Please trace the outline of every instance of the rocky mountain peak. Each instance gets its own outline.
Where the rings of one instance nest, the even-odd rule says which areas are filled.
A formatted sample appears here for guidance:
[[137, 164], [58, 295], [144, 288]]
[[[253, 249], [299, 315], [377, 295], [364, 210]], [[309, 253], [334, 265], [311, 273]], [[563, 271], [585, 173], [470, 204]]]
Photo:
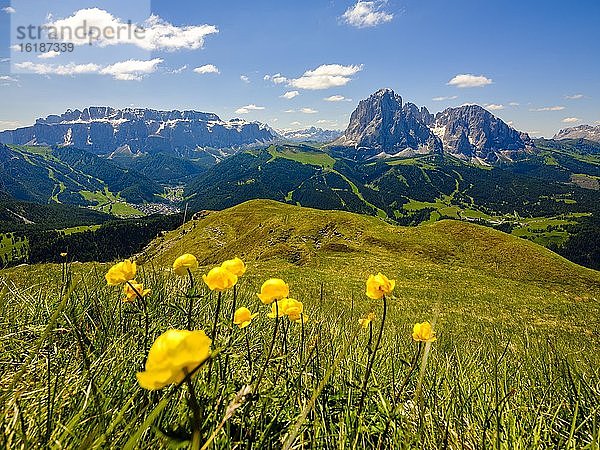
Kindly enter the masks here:
[[532, 144], [529, 136], [514, 129], [479, 105], [466, 105], [455, 108], [449, 108], [435, 115], [431, 114], [426, 107], [420, 107], [410, 102], [403, 102], [402, 97], [388, 88], [377, 91], [366, 99], [359, 102], [358, 106], [351, 116], [349, 125], [342, 136], [330, 145], [347, 149], [349, 157], [360, 159], [376, 156], [412, 156], [419, 154], [446, 152], [463, 159], [489, 163], [493, 163], [503, 159], [509, 160]]
[[347, 128], [342, 136], [331, 144], [333, 146], [352, 147], [358, 152], [354, 156], [358, 158], [370, 157], [380, 153], [387, 155], [402, 154], [406, 155], [418, 153], [431, 153], [442, 149], [441, 141], [433, 134], [425, 122], [431, 119], [427, 110], [422, 111], [415, 105], [411, 103], [403, 104], [402, 97], [390, 89], [380, 89], [366, 99], [359, 102], [358, 106], [352, 114]]

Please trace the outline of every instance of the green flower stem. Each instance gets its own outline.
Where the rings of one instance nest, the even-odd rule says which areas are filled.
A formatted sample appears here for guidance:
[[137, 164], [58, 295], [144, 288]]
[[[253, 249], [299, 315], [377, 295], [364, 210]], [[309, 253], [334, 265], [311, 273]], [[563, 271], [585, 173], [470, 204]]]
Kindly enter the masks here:
[[144, 316], [144, 343], [143, 350], [146, 354], [148, 349], [149, 327], [149, 316], [148, 312], [147, 303], [145, 299], [142, 295], [133, 285], [131, 281], [127, 281], [127, 283], [135, 293], [142, 307], [143, 312]]
[[190, 285], [189, 287], [187, 296], [188, 300], [187, 323], [187, 329], [192, 331], [192, 312], [193, 308], [194, 290], [195, 285], [193, 276], [191, 271], [188, 267], [187, 271], [189, 278]]
[[245, 336], [245, 340], [247, 353], [247, 357], [249, 366], [249, 372], [252, 373], [253, 365], [252, 361], [250, 344], [248, 332], [247, 327], [244, 330]]
[[193, 385], [190, 378], [186, 378], [186, 383], [190, 394], [189, 405], [193, 415], [193, 422], [192, 426], [193, 430], [192, 441], [192, 450], [196, 450], [200, 449], [201, 416], [199, 403], [197, 399]]
[[279, 315], [278, 304], [275, 300], [276, 311], [275, 322], [274, 330], [271, 342], [265, 362], [262, 368], [254, 388], [254, 393], [256, 393], [264, 375], [270, 359], [272, 355], [273, 349], [275, 345], [278, 330], [279, 322]]
[[357, 437], [358, 435], [358, 428], [360, 417], [362, 413], [367, 393], [368, 383], [376, 356], [378, 350], [380, 346], [381, 341], [386, 318], [387, 308], [387, 302], [385, 294], [382, 298], [383, 300], [383, 311], [381, 323], [375, 345], [368, 361], [362, 387], [362, 391], [357, 412], [356, 423]]

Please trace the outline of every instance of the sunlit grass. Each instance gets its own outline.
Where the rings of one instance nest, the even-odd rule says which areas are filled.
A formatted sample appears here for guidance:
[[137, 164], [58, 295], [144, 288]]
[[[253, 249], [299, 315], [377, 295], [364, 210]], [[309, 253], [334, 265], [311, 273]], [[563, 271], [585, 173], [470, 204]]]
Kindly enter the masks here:
[[[583, 316], [571, 321], [572, 329], [557, 321], [562, 332], [552, 335], [542, 325], [527, 319], [527, 312], [515, 307], [510, 315], [491, 308], [488, 317], [471, 317], [468, 305], [445, 312], [442, 299], [413, 299], [413, 292], [397, 287], [388, 304], [388, 317], [360, 419], [356, 417], [367, 359], [369, 334], [357, 321], [373, 310], [375, 329], [381, 317], [381, 301], [366, 298], [363, 285], [323, 284], [309, 274], [290, 282], [290, 295], [303, 301], [311, 320], [303, 326], [283, 321], [273, 355], [255, 395], [244, 397], [213, 440], [217, 448], [281, 446], [334, 362], [339, 361], [300, 427], [293, 444], [321, 448], [401, 447], [419, 445], [425, 448], [490, 446], [500, 448], [583, 448], [599, 440], [599, 361], [593, 328], [585, 332]], [[61, 448], [121, 448], [140, 431], [138, 447], [165, 448], [192, 435], [191, 416], [186, 403], [187, 391], [173, 386], [157, 392], [144, 391], [136, 382], [135, 373], [142, 370], [145, 357], [143, 316], [133, 305], [124, 303], [119, 289], [106, 287], [104, 267], [76, 265], [72, 270], [73, 290], [62, 290], [60, 266], [44, 266], [43, 283], [15, 284], [8, 279], [0, 294], [2, 387], [2, 431], [0, 445], [5, 448], [32, 448], [47, 442]], [[251, 385], [264, 364], [266, 350], [273, 331], [273, 320], [267, 317], [268, 308], [257, 298], [264, 268], [250, 266], [237, 285], [237, 304], [260, 314], [243, 330], [231, 325], [233, 293], [225, 291], [219, 321], [218, 357], [214, 359], [213, 377], [207, 381], [205, 369], [193, 381], [202, 408], [201, 439], [202, 443], [220, 426], [228, 407], [242, 388]], [[169, 328], [186, 328], [188, 280], [159, 267], [143, 267], [138, 280], [153, 290], [148, 302], [151, 340]], [[436, 321], [437, 341], [432, 345], [422, 385], [423, 405], [415, 397], [419, 371], [411, 370], [418, 347], [411, 337], [413, 323], [424, 320]], [[199, 297], [193, 300], [192, 328], [209, 332], [214, 321], [216, 294], [199, 285]], [[47, 330], [52, 315], [57, 321]], [[245, 340], [249, 336], [250, 360]], [[153, 424], [142, 424], [150, 416]]]

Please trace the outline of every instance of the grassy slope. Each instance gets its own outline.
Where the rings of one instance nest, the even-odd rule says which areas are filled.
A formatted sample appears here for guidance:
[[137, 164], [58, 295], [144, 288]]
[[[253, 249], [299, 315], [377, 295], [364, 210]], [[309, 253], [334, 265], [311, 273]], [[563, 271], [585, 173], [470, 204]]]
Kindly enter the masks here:
[[493, 324], [521, 330], [532, 326], [532, 331], [558, 336], [564, 333], [576, 341], [579, 334], [593, 335], [596, 344], [600, 343], [599, 324], [600, 273], [576, 265], [536, 244], [484, 227], [456, 221], [443, 221], [416, 227], [399, 227], [388, 224], [377, 218], [336, 211], [323, 211], [297, 207], [271, 201], [258, 200], [248, 202], [227, 210], [213, 213], [201, 220], [191, 222], [182, 229], [171, 232], [148, 248], [147, 255], [158, 265], [166, 265], [178, 255], [188, 251], [196, 254], [203, 265], [211, 265], [237, 254], [248, 261], [258, 279], [279, 274], [299, 284], [315, 287], [321, 280], [334, 291], [340, 301], [349, 301], [352, 296], [360, 297], [364, 280], [371, 273], [381, 271], [395, 278], [398, 284], [398, 307], [411, 309], [416, 312], [438, 308], [442, 321], [449, 321], [455, 327], [467, 329], [476, 320], [480, 325]]
[[[257, 365], [273, 326], [254, 294], [267, 276], [280, 276], [290, 283], [291, 295], [303, 301], [311, 321], [307, 326], [306, 342], [319, 342], [319, 351], [312, 358], [303, 391], [296, 393], [293, 380], [297, 353], [292, 351], [283, 371], [267, 370], [262, 394], [250, 411], [272, 411], [283, 408], [269, 436], [267, 426], [271, 418], [252, 416], [249, 442], [279, 439], [296, 419], [300, 408], [291, 398], [307, 399], [318, 382], [320, 370], [326, 370], [357, 329], [356, 319], [372, 309], [381, 317], [381, 302], [365, 298], [364, 281], [369, 273], [381, 271], [397, 280], [395, 295], [391, 298], [380, 358], [376, 366], [363, 419], [371, 425], [359, 435], [358, 448], [372, 447], [379, 437], [386, 418], [386, 402], [407, 371], [399, 361], [410, 360], [414, 347], [409, 335], [414, 321], [435, 320], [438, 340], [432, 348], [424, 385], [427, 409], [422, 429], [414, 424], [410, 411], [396, 418], [389, 436], [394, 448], [441, 448], [447, 438], [451, 448], [477, 448], [485, 428], [490, 446], [501, 428], [504, 448], [561, 448], [598, 439], [598, 374], [600, 274], [571, 263], [537, 245], [487, 228], [449, 220], [412, 228], [394, 227], [379, 219], [342, 212], [319, 211], [259, 199], [195, 220], [155, 241], [137, 261], [143, 264], [138, 278], [154, 291], [149, 302], [151, 339], [170, 327], [184, 327], [186, 306], [180, 294], [186, 280], [175, 280], [168, 269], [175, 257], [185, 252], [196, 253], [203, 267], [195, 273], [197, 279], [210, 266], [235, 255], [244, 257], [249, 271], [240, 279], [238, 303], [261, 313], [249, 331]], [[105, 264], [72, 264], [73, 275], [78, 284], [72, 297], [52, 336], [54, 400], [50, 426], [53, 441], [65, 447], [101, 448], [103, 438], [119, 449], [164, 395], [146, 396], [137, 385], [133, 376], [144, 356], [135, 309], [120, 305], [120, 293], [104, 285]], [[0, 387], [7, 386], [20, 366], [7, 363], [27, 356], [59, 303], [60, 265], [41, 265], [0, 271], [0, 278], [8, 283], [0, 292], [0, 319], [6, 332], [0, 333], [1, 359], [9, 369], [0, 380]], [[365, 362], [365, 334], [358, 336], [317, 404], [304, 435], [320, 448], [351, 448], [344, 426], [351, 424]], [[18, 390], [29, 399], [18, 403], [17, 394], [8, 397], [6, 427], [11, 444], [19, 441], [22, 431], [13, 412], [20, 408], [30, 446], [46, 437], [45, 392], [45, 357], [36, 355], [18, 383]], [[206, 408], [210, 432], [219, 421], [227, 404], [248, 374], [243, 356], [233, 356], [231, 372], [221, 380], [219, 395], [204, 390], [201, 376], [196, 386], [222, 408], [211, 416], [211, 407]], [[214, 315], [214, 299], [198, 298], [194, 318], [198, 327], [209, 331]], [[182, 408], [172, 405], [160, 421], [173, 426], [183, 421]], [[73, 329], [85, 335], [91, 367], [86, 370]], [[217, 449], [235, 446], [234, 425], [218, 438]], [[399, 401], [410, 409], [416, 380], [414, 376]], [[167, 448], [165, 440], [153, 431], [145, 441], [154, 448]], [[102, 391], [98, 399], [88, 401], [92, 378]], [[227, 317], [232, 303], [230, 293], [226, 293], [223, 314]], [[298, 343], [298, 328], [289, 331], [295, 347]], [[244, 355], [243, 344], [238, 343], [234, 354]]]

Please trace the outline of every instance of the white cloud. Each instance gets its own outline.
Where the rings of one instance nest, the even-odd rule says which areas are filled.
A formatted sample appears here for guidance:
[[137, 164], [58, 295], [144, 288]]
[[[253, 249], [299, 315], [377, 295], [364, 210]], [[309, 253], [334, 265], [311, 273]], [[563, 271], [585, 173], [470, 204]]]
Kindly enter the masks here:
[[288, 81], [286, 77], [283, 76], [279, 73], [277, 73], [273, 75], [265, 75], [263, 79], [266, 81], [271, 81], [275, 84], [282, 84], [287, 82]]
[[291, 122], [290, 125], [298, 126], [303, 124], [300, 123], [302, 122], [295, 121], [293, 122]]
[[155, 72], [159, 64], [163, 62], [163, 60], [159, 58], [155, 58], [151, 60], [134, 60], [132, 59], [120, 62], [107, 66], [100, 71], [100, 74], [110, 75], [117, 80], [124, 80], [128, 81], [133, 80], [141, 80], [144, 75]]
[[299, 112], [306, 114], [313, 114], [318, 113], [318, 111], [311, 108], [305, 107], [300, 109]]
[[565, 107], [563, 106], [550, 106], [548, 107], [543, 107], [532, 109], [529, 110], [535, 112], [554, 111], [560, 111], [565, 109]]
[[109, 75], [118, 80], [138, 80], [142, 79], [144, 75], [155, 72], [158, 66], [163, 60], [159, 58], [149, 60], [127, 60], [103, 67], [95, 63], [80, 64], [70, 63], [62, 65], [28, 62], [18, 63], [14, 64], [17, 69], [41, 75], [52, 75], [71, 76], [85, 74], [94, 74]]
[[293, 109], [289, 109], [284, 111], [286, 113], [293, 113], [297, 112]]
[[457, 99], [459, 97], [456, 95], [452, 95], [454, 96], [441, 96], [432, 98], [433, 101], [444, 101]]
[[248, 114], [250, 111], [263, 110], [266, 108], [262, 106], [258, 106], [254, 104], [250, 104], [239, 108], [234, 112], [237, 114]]
[[172, 74], [179, 74], [185, 71], [189, 67], [186, 65], [184, 65], [178, 68], [174, 69], [173, 69], [168, 73]]
[[580, 121], [580, 119], [575, 117], [567, 117], [562, 120], [563, 123], [575, 123]]
[[15, 8], [14, 8], [10, 6], [2, 8], [2, 12], [3, 11], [8, 14], [12, 14], [16, 13], [16, 12]]
[[289, 91], [280, 96], [280, 98], [291, 99], [299, 95], [299, 91], [295, 90], [293, 91]]
[[482, 75], [477, 76], [470, 74], [458, 74], [449, 81], [447, 85], [455, 86], [461, 88], [482, 87], [493, 83], [493, 80]]
[[340, 95], [334, 95], [324, 98], [325, 101], [330, 102], [353, 101], [351, 100], [353, 99], [345, 98], [344, 96]]
[[8, 83], [17, 82], [18, 82], [18, 79], [15, 78], [10, 76], [2, 75], [4, 76], [0, 76], [0, 82]]
[[[107, 11], [99, 8], [87, 8], [76, 11], [69, 17], [47, 22], [46, 26], [50, 27], [49, 34], [56, 31], [60, 40], [78, 45], [90, 44], [90, 40], [100, 46], [105, 46], [127, 44], [134, 45], [148, 51], [155, 51], [159, 50], [174, 51], [184, 49], [194, 50], [203, 48], [205, 37], [220, 32], [216, 26], [208, 24], [178, 27], [173, 25], [156, 15], [152, 15], [140, 24], [131, 24], [114, 16]], [[77, 36], [72, 32], [61, 33], [62, 30], [73, 30], [84, 26], [89, 32], [86, 37], [81, 33]], [[97, 30], [104, 30], [101, 34]]]
[[219, 70], [215, 65], [211, 64], [207, 64], [193, 69], [193, 73], [194, 72], [198, 74], [210, 74], [208, 73], [220, 74]]
[[576, 100], [584, 98], [584, 95], [582, 94], [574, 94], [572, 95], [567, 95], [566, 94], [565, 99], [572, 100]]
[[21, 123], [18, 121], [4, 121], [0, 120], [0, 127], [5, 128], [11, 128], [18, 127]]
[[509, 102], [509, 106], [516, 107], [520, 105], [518, 102]]
[[240, 80], [245, 83], [250, 83], [249, 77], [245, 75], [240, 75]]
[[343, 86], [350, 82], [352, 76], [362, 70], [363, 65], [350, 65], [346, 66], [337, 64], [322, 65], [313, 70], [306, 71], [300, 78], [289, 80], [289, 85], [300, 89], [315, 90], [327, 89], [333, 87], [338, 87]]
[[389, 22], [393, 19], [394, 15], [382, 10], [386, 3], [385, 1], [381, 1], [359, 1], [354, 5], [348, 8], [342, 16], [342, 18], [346, 24], [359, 28], [373, 27], [383, 23]]
[[486, 109], [491, 110], [489, 111], [502, 110], [506, 107], [504, 105], [500, 104], [485, 104]]
[[41, 59], [49, 59], [54, 58], [60, 55], [60, 52], [52, 50], [47, 52], [39, 54], [37, 57]]
[[54, 75], [71, 76], [75, 75], [99, 73], [102, 67], [96, 64], [91, 63], [85, 64], [79, 64], [71, 63], [63, 65], [57, 65], [41, 63], [35, 63], [27, 61], [29, 62], [16, 63], [15, 66], [17, 69], [30, 72], [41, 75]]

